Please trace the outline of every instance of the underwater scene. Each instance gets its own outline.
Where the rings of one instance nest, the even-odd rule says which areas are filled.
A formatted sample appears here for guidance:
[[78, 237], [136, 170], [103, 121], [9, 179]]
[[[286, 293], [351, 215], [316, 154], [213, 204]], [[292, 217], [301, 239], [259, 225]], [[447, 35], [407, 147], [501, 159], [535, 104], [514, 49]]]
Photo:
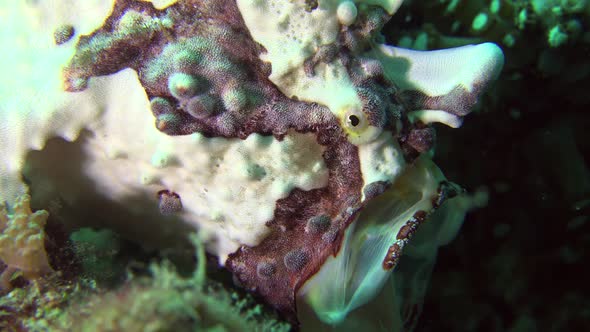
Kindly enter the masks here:
[[584, 268], [590, 249], [590, 3], [588, 0], [0, 0], [0, 332], [121, 332], [258, 331], [467, 332], [590, 331], [590, 269]]

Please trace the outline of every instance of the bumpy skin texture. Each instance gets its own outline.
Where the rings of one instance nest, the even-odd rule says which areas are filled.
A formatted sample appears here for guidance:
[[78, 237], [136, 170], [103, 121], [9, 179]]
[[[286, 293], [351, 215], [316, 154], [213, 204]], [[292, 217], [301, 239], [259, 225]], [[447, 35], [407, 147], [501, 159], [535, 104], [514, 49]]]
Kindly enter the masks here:
[[[456, 118], [466, 114], [486, 81], [476, 84], [473, 91], [453, 90], [441, 97], [430, 97], [421, 92], [406, 89], [402, 92], [387, 76], [380, 61], [358, 54], [367, 54], [389, 16], [382, 7], [370, 5], [361, 11], [352, 25], [343, 25], [335, 42], [319, 49], [304, 62], [305, 74], [314, 78], [316, 66], [336, 62], [343, 64], [362, 104], [362, 109], [344, 118], [338, 118], [333, 111], [317, 103], [288, 98], [268, 78], [271, 74], [271, 64], [260, 60], [265, 49], [253, 39], [234, 1], [211, 0], [205, 1], [190, 0], [180, 1], [166, 8], [156, 9], [150, 3], [127, 0], [119, 0], [103, 26], [91, 34], [80, 38], [76, 53], [63, 73], [66, 89], [73, 92], [84, 90], [90, 77], [111, 74], [126, 68], [135, 69], [150, 101], [157, 128], [168, 135], [186, 135], [198, 132], [210, 137], [245, 138], [254, 133], [269, 135], [282, 139], [291, 130], [314, 134], [318, 143], [326, 148], [323, 158], [329, 173], [328, 186], [311, 190], [294, 189], [287, 197], [276, 202], [274, 217], [267, 224], [271, 232], [255, 247], [244, 246], [229, 256], [226, 265], [244, 287], [255, 292], [287, 316], [294, 319], [296, 313], [295, 296], [302, 285], [318, 271], [327, 258], [338, 253], [346, 229], [370, 200], [384, 192], [391, 184], [388, 180], [369, 183], [363, 177], [358, 145], [350, 138], [357, 126], [373, 126], [386, 135], [392, 135], [406, 162], [410, 163], [434, 145], [434, 131], [421, 121], [410, 122], [407, 112], [421, 109], [430, 104]], [[420, 211], [400, 229], [397, 239], [405, 243], [430, 211]], [[401, 253], [400, 244], [392, 244], [387, 256], [383, 257], [383, 268], [388, 271], [394, 268]], [[442, 184], [439, 191], [431, 197], [431, 208], [436, 208], [449, 193]]]
[[[112, 14], [100, 30], [80, 40], [77, 53], [65, 72], [66, 90], [75, 91], [83, 89], [89, 77], [110, 74], [127, 67], [136, 69], [151, 101], [159, 130], [171, 135], [184, 135], [199, 132], [208, 136], [239, 137], [244, 138], [255, 132], [265, 134], [284, 135], [289, 127], [301, 131], [309, 131], [316, 127], [329, 127], [331, 118], [329, 112], [321, 107], [293, 101], [283, 96], [266, 78], [270, 73], [270, 67], [258, 59], [259, 53], [263, 51], [250, 37], [236, 6], [229, 5], [223, 1], [208, 1], [198, 5], [199, 1], [184, 1], [161, 11], [155, 10], [151, 4], [133, 1], [117, 1]], [[182, 88], [183, 84], [194, 85], [194, 88]], [[169, 21], [172, 27], [166, 26]]]

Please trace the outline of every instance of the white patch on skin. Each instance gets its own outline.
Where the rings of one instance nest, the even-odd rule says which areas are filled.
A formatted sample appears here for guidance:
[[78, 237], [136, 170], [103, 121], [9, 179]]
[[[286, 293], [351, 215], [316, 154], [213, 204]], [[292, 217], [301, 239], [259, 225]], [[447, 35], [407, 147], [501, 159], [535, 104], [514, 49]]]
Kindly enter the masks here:
[[376, 5], [382, 7], [389, 15], [393, 15], [401, 5], [403, 2], [403, 0], [357, 0], [356, 3], [362, 3], [370, 5]]
[[[61, 70], [73, 54], [77, 36], [90, 33], [101, 25], [112, 9], [113, 1], [86, 1], [60, 0], [51, 2], [51, 9], [45, 1], [35, 5], [21, 3], [0, 7], [0, 40], [12, 50], [0, 65], [4, 72], [13, 74], [0, 76], [0, 137], [5, 144], [0, 145], [3, 161], [0, 165], [0, 201], [11, 201], [28, 190], [21, 179], [26, 153], [33, 149], [41, 150], [51, 137], [61, 137], [74, 142], [84, 128], [91, 132], [83, 147], [85, 157], [83, 171], [93, 185], [64, 181], [60, 177], [37, 179], [45, 185], [43, 193], [58, 194], [74, 207], [79, 193], [88, 190], [128, 206], [129, 211], [137, 215], [145, 213], [147, 207], [157, 207], [157, 192], [164, 188], [180, 194], [184, 207], [180, 217], [210, 236], [209, 249], [223, 260], [241, 245], [256, 245], [267, 233], [266, 222], [272, 219], [277, 200], [286, 197], [294, 187], [308, 190], [325, 186], [328, 179], [328, 172], [322, 158], [323, 148], [317, 144], [312, 134], [290, 133], [282, 142], [255, 134], [244, 140], [236, 139], [206, 138], [199, 134], [172, 137], [159, 132], [155, 127], [148, 100], [135, 72], [129, 68], [109, 77], [93, 78], [85, 92], [67, 93], [63, 91]], [[64, 45], [56, 46], [53, 40], [53, 31], [64, 24], [73, 24], [77, 35]], [[37, 166], [43, 168], [61, 164], [68, 156], [60, 155], [61, 160], [41, 160]], [[144, 201], [129, 200], [129, 197], [145, 197]], [[42, 202], [45, 196], [37, 191]]]
[[[272, 66], [272, 72], [269, 78], [278, 88], [290, 98], [296, 97], [300, 100], [318, 103], [327, 107], [338, 117], [351, 108], [362, 108], [361, 102], [344, 65], [338, 60], [328, 63], [320, 63], [315, 68], [315, 76], [309, 78], [304, 71], [304, 61], [318, 51], [321, 46], [332, 44], [336, 42], [340, 26], [336, 13], [339, 1], [320, 1], [318, 8], [310, 12], [306, 12], [304, 2], [273, 0], [261, 1], [237, 0], [238, 7], [251, 34], [255, 40], [264, 46], [267, 51], [261, 60], [270, 62]], [[310, 28], [316, 32], [310, 34]]]
[[338, 5], [337, 11], [337, 15], [339, 22], [343, 25], [348, 26], [354, 23], [356, 19], [358, 13], [356, 5], [351, 1], [344, 1]]
[[[346, 120], [346, 114], [355, 109], [362, 109], [362, 104], [346, 68], [339, 59], [326, 63], [320, 62], [314, 68], [315, 75], [309, 78], [304, 69], [304, 62], [315, 54], [321, 47], [335, 43], [342, 25], [348, 25], [354, 23], [359, 10], [363, 10], [366, 6], [359, 7], [355, 4], [382, 6], [390, 15], [402, 4], [400, 0], [361, 0], [353, 2], [349, 0], [319, 0], [317, 8], [307, 12], [304, 1], [262, 0], [255, 1], [247, 0], [238, 0], [237, 4], [247, 27], [255, 41], [263, 45], [267, 52], [261, 55], [261, 59], [270, 63], [273, 69], [269, 78], [283, 93], [289, 97], [326, 106], [339, 120], [343, 127]], [[368, 134], [359, 138], [349, 134], [349, 141], [357, 146], [373, 140]]]
[[499, 73], [503, 65], [504, 59], [501, 49], [497, 45], [490, 43], [477, 44], [441, 50], [429, 51], [415, 51], [387, 45], [380, 45], [370, 52], [369, 56], [376, 58], [383, 64], [386, 77], [394, 82], [403, 90], [414, 90], [419, 91], [430, 97], [448, 94], [457, 87], [463, 87], [468, 93], [472, 92], [476, 83], [494, 79]]
[[459, 128], [462, 124], [462, 118], [448, 112], [441, 110], [421, 110], [419, 111], [415, 111], [408, 113], [408, 117], [413, 123], [417, 120], [421, 121], [424, 124], [430, 124], [435, 122], [444, 124], [452, 128]]
[[363, 186], [363, 193], [365, 187], [374, 182], [381, 181], [392, 183], [405, 167], [405, 163], [402, 152], [398, 144], [390, 132], [384, 131], [371, 143], [358, 146], [359, 158], [364, 185]]
[[[0, 63], [0, 115], [0, 155], [3, 159], [0, 163], [0, 203], [6, 201], [10, 204], [20, 195], [28, 191], [20, 177], [26, 151], [42, 149], [49, 138], [58, 136], [70, 141], [75, 140], [86, 123], [91, 122], [100, 112], [102, 106], [100, 96], [96, 95], [99, 90], [82, 92], [74, 95], [65, 93], [62, 86], [62, 68], [73, 55], [78, 36], [90, 33], [101, 26], [112, 10], [114, 0], [56, 0], [52, 1], [9, 1], [0, 3], [0, 42], [6, 50]], [[67, 23], [75, 28], [75, 36], [63, 45], [55, 46], [53, 32]]]
[[[144, 204], [157, 204], [154, 193], [164, 188], [179, 194], [184, 208], [181, 217], [212, 236], [211, 243], [215, 243], [211, 253], [219, 256], [221, 262], [241, 245], [256, 246], [267, 234], [269, 229], [265, 224], [273, 218], [276, 200], [287, 197], [294, 188], [309, 190], [327, 186], [328, 172], [322, 157], [325, 148], [316, 143], [314, 135], [289, 132], [281, 142], [271, 136], [251, 135], [246, 139], [207, 138], [198, 133], [185, 136], [169, 136], [158, 131], [155, 127], [147, 98], [134, 71], [128, 69], [106, 78], [95, 78], [109, 88], [104, 95], [121, 102], [105, 111], [100, 120], [88, 127], [94, 134], [84, 147], [88, 156], [84, 168], [85, 173], [97, 184], [96, 188], [101, 194], [114, 200], [120, 200], [143, 193], [155, 200]], [[109, 159], [107, 150], [121, 151], [127, 158]]]
[[178, 2], [178, 0], [141, 0], [143, 1], [152, 3], [156, 9], [160, 9], [158, 10], [164, 9]]

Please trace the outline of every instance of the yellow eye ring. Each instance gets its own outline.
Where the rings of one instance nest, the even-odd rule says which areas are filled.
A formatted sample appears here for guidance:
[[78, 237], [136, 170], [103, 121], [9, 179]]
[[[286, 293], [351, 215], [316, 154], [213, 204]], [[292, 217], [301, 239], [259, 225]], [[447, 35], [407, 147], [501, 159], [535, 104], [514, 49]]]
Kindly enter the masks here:
[[342, 113], [343, 115], [340, 122], [344, 132], [346, 133], [350, 142], [356, 145], [367, 143], [376, 138], [381, 131], [381, 129], [370, 125], [366, 115], [360, 110], [356, 108], [350, 108], [350, 109]]
[[346, 131], [354, 132], [355, 133], [359, 133], [363, 131], [367, 127], [368, 123], [366, 116], [362, 111], [355, 109], [351, 109], [344, 113], [343, 119], [343, 123], [345, 127]]

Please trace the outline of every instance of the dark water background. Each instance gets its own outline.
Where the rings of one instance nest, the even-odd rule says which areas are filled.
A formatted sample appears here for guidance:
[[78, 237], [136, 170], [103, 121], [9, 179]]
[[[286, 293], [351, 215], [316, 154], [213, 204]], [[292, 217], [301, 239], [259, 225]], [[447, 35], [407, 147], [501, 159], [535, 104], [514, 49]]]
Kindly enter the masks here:
[[[478, 12], [486, 12], [487, 8], [472, 1], [474, 7], [460, 6], [454, 14], [443, 15], [445, 7], [434, 1], [412, 1], [387, 24], [392, 42], [404, 36], [416, 36], [427, 31], [429, 36], [445, 36], [491, 40], [500, 44], [505, 53], [505, 67], [496, 83], [481, 100], [478, 110], [467, 117], [459, 130], [437, 127], [438, 143], [435, 160], [448, 178], [470, 191], [485, 190], [490, 194], [488, 206], [470, 212], [458, 237], [449, 246], [441, 248], [417, 331], [590, 331], [590, 269], [586, 269], [590, 250], [590, 50], [589, 16], [584, 13], [564, 13], [555, 17], [534, 15], [529, 3], [523, 0], [518, 10], [528, 9], [530, 17], [521, 28], [516, 19], [517, 12], [496, 16], [491, 27], [485, 32], [475, 33], [469, 27], [470, 19]], [[579, 24], [581, 31], [569, 35], [568, 41], [558, 47], [548, 46], [548, 30], [556, 26], [565, 27], [573, 22]], [[507, 46], [502, 37], [510, 32], [517, 38], [512, 48]], [[436, 37], [431, 48], [438, 48]]]

